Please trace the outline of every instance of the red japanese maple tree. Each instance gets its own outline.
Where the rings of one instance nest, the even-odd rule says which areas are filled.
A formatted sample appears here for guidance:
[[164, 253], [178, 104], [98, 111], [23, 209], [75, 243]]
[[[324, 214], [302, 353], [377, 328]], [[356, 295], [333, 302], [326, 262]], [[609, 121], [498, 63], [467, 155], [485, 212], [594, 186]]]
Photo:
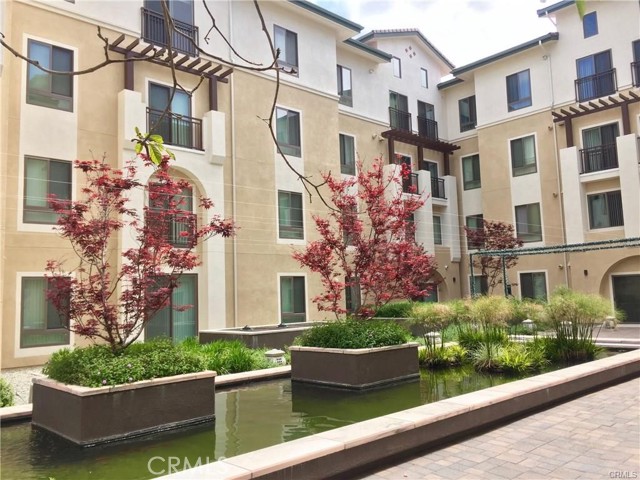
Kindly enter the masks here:
[[370, 170], [365, 170], [359, 161], [357, 168], [358, 174], [354, 177], [337, 178], [329, 174], [322, 175], [330, 192], [330, 201], [332, 208], [326, 216], [313, 216], [320, 239], [309, 243], [305, 250], [293, 252], [293, 256], [301, 265], [320, 275], [324, 291], [313, 299], [319, 310], [333, 312], [338, 316], [347, 312], [342, 300], [346, 287], [355, 295], [361, 295], [361, 306], [354, 313], [360, 316], [370, 316], [376, 309], [394, 299], [408, 299], [423, 296], [428, 292], [427, 280], [431, 277], [435, 269], [434, 258], [419, 244], [414, 241], [415, 231], [412, 216], [425, 202], [419, 195], [402, 193], [402, 180], [407, 179], [410, 172], [406, 165], [397, 165], [391, 175], [384, 172], [382, 159], [376, 159]]
[[[499, 221], [484, 220], [482, 228], [477, 229], [473, 228], [465, 227], [465, 230], [469, 245], [484, 250], [506, 250], [513, 249], [523, 246], [523, 241], [517, 238], [515, 234], [513, 225]], [[480, 269], [481, 275], [486, 276], [489, 293], [492, 293], [495, 287], [502, 282], [502, 257], [486, 255], [476, 255], [473, 262], [475, 267]], [[505, 269], [509, 269], [516, 266], [518, 259], [517, 255], [504, 256]]]
[[[73, 202], [50, 197], [50, 204], [59, 216], [56, 228], [62, 238], [69, 239], [78, 263], [69, 269], [69, 261], [50, 260], [46, 266], [50, 285], [47, 296], [63, 318], [68, 321], [67, 328], [83, 337], [105, 340], [114, 353], [122, 350], [138, 339], [155, 312], [166, 307], [181, 275], [199, 266], [200, 260], [194, 249], [198, 244], [217, 234], [227, 238], [235, 233], [233, 221], [214, 215], [203, 225], [196, 225], [195, 215], [183, 209], [184, 198], [182, 194], [189, 183], [171, 176], [169, 155], [154, 158], [154, 180], [146, 187], [136, 178], [137, 170], [133, 161], [122, 170], [113, 168], [104, 160], [76, 161], [74, 166], [85, 174], [86, 184], [81, 191], [83, 198]], [[148, 200], [142, 215], [130, 205], [130, 196], [135, 189], [144, 189]], [[121, 250], [116, 239], [119, 234], [133, 240], [136, 246]], [[201, 211], [208, 211], [214, 204], [207, 198], [200, 198]], [[151, 164], [148, 155], [140, 154], [140, 158], [147, 164]]]

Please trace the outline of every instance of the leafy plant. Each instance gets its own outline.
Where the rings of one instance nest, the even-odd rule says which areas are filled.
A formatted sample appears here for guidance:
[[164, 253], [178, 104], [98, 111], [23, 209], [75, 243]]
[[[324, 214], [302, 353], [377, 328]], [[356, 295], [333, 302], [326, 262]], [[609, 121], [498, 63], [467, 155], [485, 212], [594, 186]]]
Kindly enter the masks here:
[[394, 301], [381, 306], [377, 310], [374, 316], [384, 318], [408, 318], [411, 316], [411, 312], [414, 305], [414, 303], [409, 301]]
[[332, 321], [324, 324], [315, 325], [296, 339], [295, 344], [301, 346], [328, 348], [340, 348], [347, 349], [370, 348], [403, 344], [409, 339], [409, 332], [403, 327], [392, 321], [376, 320], [361, 320], [349, 318], [345, 320]]
[[459, 345], [451, 345], [447, 346], [436, 346], [432, 348], [427, 347], [419, 349], [419, 362], [422, 366], [430, 368], [440, 368], [453, 366], [462, 364], [467, 356], [467, 351]]
[[0, 407], [6, 407], [14, 405], [14, 393], [13, 388], [4, 378], [0, 378]]

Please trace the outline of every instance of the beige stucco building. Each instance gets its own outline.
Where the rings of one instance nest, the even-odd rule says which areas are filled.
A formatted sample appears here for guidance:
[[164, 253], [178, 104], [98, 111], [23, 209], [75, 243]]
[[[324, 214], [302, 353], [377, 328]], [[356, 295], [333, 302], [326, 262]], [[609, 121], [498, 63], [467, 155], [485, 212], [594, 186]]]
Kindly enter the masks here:
[[[107, 161], [120, 167], [133, 158], [134, 128], [149, 129], [167, 105], [174, 115], [158, 127], [177, 158], [174, 171], [191, 183], [191, 197], [210, 196], [216, 208], [207, 214], [191, 199], [192, 211], [201, 222], [213, 213], [233, 217], [240, 229], [234, 239], [212, 239], [201, 248], [202, 265], [185, 277], [173, 300], [194, 305], [187, 313], [168, 309], [147, 329], [146, 336], [169, 335], [179, 339], [201, 330], [324, 319], [310, 300], [322, 291], [319, 279], [296, 264], [290, 252], [317, 237], [311, 216], [326, 214], [326, 207], [311, 195], [280, 156], [264, 121], [270, 117], [276, 87], [275, 72], [226, 64], [270, 63], [270, 52], [251, 2], [218, 1], [208, 4], [217, 26], [234, 48], [209, 31], [208, 14], [201, 2], [169, 0], [169, 8], [181, 33], [174, 38], [176, 79], [183, 88], [171, 98], [172, 72], [161, 59], [123, 63], [124, 59], [151, 55], [167, 43], [158, 1], [11, 0], [0, 3], [0, 23], [7, 45], [53, 70], [84, 70], [105, 60], [105, 46], [112, 63], [89, 74], [63, 77], [44, 73], [4, 49], [0, 50], [0, 310], [2, 326], [2, 368], [41, 364], [56, 350], [82, 341], [65, 331], [46, 306], [44, 268], [48, 259], [70, 259], [73, 253], [54, 231], [55, 218], [45, 202], [48, 193], [79, 199], [80, 179], [72, 167], [72, 160], [106, 156]], [[410, 163], [425, 205], [415, 214], [416, 240], [436, 256], [438, 268], [430, 301], [470, 296], [469, 252], [463, 226], [478, 226], [483, 219], [512, 223], [527, 248], [640, 238], [640, 186], [638, 137], [640, 132], [640, 8], [637, 2], [587, 2], [586, 16], [581, 20], [570, 0], [543, 8], [538, 15], [549, 16], [552, 33], [456, 69], [445, 56], [446, 45], [436, 47], [418, 30], [382, 30], [365, 33], [362, 26], [305, 1], [261, 3], [265, 24], [280, 51], [280, 86], [274, 116], [278, 141], [290, 164], [299, 172], [316, 180], [326, 170], [352, 176], [357, 156], [366, 163], [379, 156]], [[628, 312], [631, 321], [640, 321], [640, 255], [637, 246], [604, 250], [522, 256], [507, 278], [514, 296], [544, 298], [558, 285], [602, 294]], [[125, 233], [114, 247], [114, 254], [132, 245]], [[131, 199], [140, 211], [147, 201], [141, 193]], [[153, 171], [141, 169], [143, 182], [151, 182]], [[483, 289], [482, 279], [476, 276], [476, 288]]]

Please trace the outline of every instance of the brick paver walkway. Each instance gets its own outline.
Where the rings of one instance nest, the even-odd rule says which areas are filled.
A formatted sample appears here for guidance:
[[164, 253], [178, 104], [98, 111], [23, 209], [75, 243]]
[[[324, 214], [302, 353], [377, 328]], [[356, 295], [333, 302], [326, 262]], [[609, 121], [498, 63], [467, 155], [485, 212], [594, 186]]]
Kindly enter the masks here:
[[549, 479], [640, 479], [640, 379], [636, 379], [579, 398], [519, 420], [477, 436], [392, 466], [358, 477], [371, 480], [436, 479], [524, 479], [528, 480]]

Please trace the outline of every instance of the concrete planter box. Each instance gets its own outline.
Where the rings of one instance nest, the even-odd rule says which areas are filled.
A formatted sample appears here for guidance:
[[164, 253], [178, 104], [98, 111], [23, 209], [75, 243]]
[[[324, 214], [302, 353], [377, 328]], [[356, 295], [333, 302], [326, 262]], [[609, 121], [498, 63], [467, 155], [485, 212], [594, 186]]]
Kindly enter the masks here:
[[240, 328], [234, 328], [215, 330], [205, 330], [199, 332], [199, 342], [203, 344], [222, 340], [227, 341], [238, 340], [244, 343], [250, 348], [258, 349], [259, 348], [280, 349], [293, 344], [294, 339], [316, 324], [317, 323], [305, 323], [289, 324], [285, 327], [278, 327], [277, 325], [267, 326], [254, 326], [247, 330]]
[[291, 357], [291, 381], [311, 383], [336, 387], [352, 389], [365, 389], [419, 378], [418, 349], [418, 343], [410, 343], [401, 345], [364, 349], [342, 349], [307, 347], [294, 346], [290, 347]]
[[109, 387], [91, 388], [64, 384], [47, 378], [33, 378], [33, 409], [32, 424], [52, 432], [80, 445], [88, 446], [214, 420], [215, 392], [215, 372], [205, 371], [194, 373], [160, 378]]

